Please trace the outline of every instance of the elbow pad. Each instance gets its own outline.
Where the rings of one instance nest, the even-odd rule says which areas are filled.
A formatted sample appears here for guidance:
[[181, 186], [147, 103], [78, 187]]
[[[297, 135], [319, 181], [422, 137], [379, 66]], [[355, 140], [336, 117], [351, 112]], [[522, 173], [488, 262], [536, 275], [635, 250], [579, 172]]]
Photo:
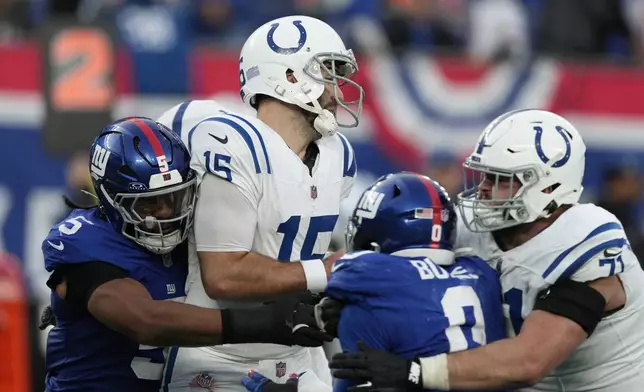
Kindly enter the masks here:
[[564, 279], [557, 282], [553, 285], [539, 293], [533, 309], [544, 311], [564, 317], [576, 323], [590, 336], [603, 317], [606, 301], [602, 294], [585, 283]]

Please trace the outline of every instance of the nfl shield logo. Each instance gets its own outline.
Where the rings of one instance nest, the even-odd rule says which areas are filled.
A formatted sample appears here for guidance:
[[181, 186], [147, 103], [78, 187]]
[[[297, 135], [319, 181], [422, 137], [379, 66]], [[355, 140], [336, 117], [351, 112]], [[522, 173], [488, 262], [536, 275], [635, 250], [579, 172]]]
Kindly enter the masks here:
[[317, 188], [314, 184], [310, 189], [310, 195], [312, 199], [316, 199], [318, 195], [317, 190]]
[[277, 364], [276, 362], [276, 377], [280, 378], [285, 376], [286, 374], [286, 363], [282, 362], [278, 362]]
[[441, 212], [441, 218], [442, 222], [446, 222], [449, 221], [449, 210], [445, 209], [442, 209]]
[[213, 377], [209, 374], [205, 373], [200, 373], [197, 375], [190, 381], [189, 386], [192, 387], [201, 388], [209, 391], [213, 390], [211, 388], [214, 381]]

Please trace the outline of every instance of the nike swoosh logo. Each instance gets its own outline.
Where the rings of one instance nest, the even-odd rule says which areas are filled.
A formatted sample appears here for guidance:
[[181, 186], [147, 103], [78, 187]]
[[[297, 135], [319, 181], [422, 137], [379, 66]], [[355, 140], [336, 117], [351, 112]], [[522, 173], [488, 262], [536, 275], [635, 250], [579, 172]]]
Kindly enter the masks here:
[[61, 251], [64, 249], [64, 245], [60, 240], [58, 244], [55, 244], [48, 240], [48, 244], [52, 246], [53, 248], [58, 250]]
[[341, 262], [339, 263], [335, 262], [337, 263], [334, 263], [331, 269], [331, 271], [332, 273], [341, 268], [341, 267], [345, 264]]
[[221, 138], [210, 133], [208, 134], [216, 140], [223, 144], [225, 144], [228, 142], [228, 138], [227, 134], [224, 138]]
[[[604, 252], [604, 256], [609, 258], [614, 257], [622, 253], [622, 250], [620, 249], [616, 251], [609, 251], [609, 249], [605, 249]], [[615, 249], [614, 247], [613, 249]]]

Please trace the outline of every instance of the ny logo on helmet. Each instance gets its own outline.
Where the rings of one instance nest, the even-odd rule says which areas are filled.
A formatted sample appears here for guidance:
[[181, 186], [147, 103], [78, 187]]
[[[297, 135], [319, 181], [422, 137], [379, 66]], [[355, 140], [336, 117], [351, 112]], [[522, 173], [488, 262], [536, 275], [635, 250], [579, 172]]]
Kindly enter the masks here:
[[[571, 134], [561, 126], [556, 126], [555, 129], [563, 139], [565, 143], [566, 147], [566, 151], [564, 155], [550, 166], [553, 168], [561, 167], [567, 163], [570, 157], [571, 153], [571, 143], [570, 141], [572, 138]], [[537, 153], [539, 157], [544, 164], [547, 164], [552, 160], [546, 156], [543, 150], [542, 143], [542, 136], [543, 130], [541, 126], [535, 126], [532, 128], [536, 131], [535, 138], [535, 144]]]
[[269, 45], [270, 49], [279, 54], [283, 54], [287, 55], [297, 53], [305, 45], [307, 38], [307, 33], [300, 20], [297, 20], [292, 22], [294, 26], [298, 29], [299, 33], [298, 45], [293, 47], [284, 48], [278, 45], [274, 40], [274, 34], [280, 23], [273, 23], [267, 35], [267, 44]]
[[91, 163], [90, 168], [92, 175], [101, 178], [105, 175], [106, 168], [111, 152], [105, 149], [98, 145], [96, 145], [93, 154]]
[[362, 197], [358, 205], [355, 215], [361, 218], [372, 219], [374, 218], [376, 214], [379, 207], [383, 200], [385, 195], [382, 193], [374, 191], [366, 191]]

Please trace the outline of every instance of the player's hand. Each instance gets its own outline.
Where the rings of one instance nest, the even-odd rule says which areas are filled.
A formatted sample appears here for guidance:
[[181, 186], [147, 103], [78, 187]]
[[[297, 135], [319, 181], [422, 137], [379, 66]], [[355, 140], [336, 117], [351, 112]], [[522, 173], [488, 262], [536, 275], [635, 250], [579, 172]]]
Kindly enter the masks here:
[[296, 374], [291, 374], [285, 384], [279, 384], [272, 381], [260, 373], [251, 370], [247, 376], [243, 377], [241, 381], [245, 388], [250, 392], [297, 392], [298, 388], [299, 376]]
[[325, 342], [331, 342], [333, 337], [319, 329], [316, 323], [314, 305], [300, 301], [301, 296], [296, 296], [278, 300], [268, 306], [273, 307], [276, 314], [280, 319], [275, 321], [275, 338], [282, 341], [276, 341], [276, 343], [288, 345], [296, 345], [308, 347], [319, 347]]
[[329, 256], [324, 258], [323, 263], [324, 263], [327, 274], [327, 276], [330, 276], [332, 271], [332, 267], [335, 262], [346, 254], [345, 250], [340, 250], [333, 253]]
[[408, 360], [385, 351], [372, 348], [362, 342], [358, 342], [358, 352], [336, 354], [329, 363], [333, 376], [337, 378], [351, 380], [362, 383], [371, 382], [370, 386], [362, 386], [354, 387], [354, 391], [375, 390], [393, 389], [395, 390], [418, 391], [422, 390], [422, 377], [419, 359]]
[[52, 309], [50, 305], [49, 305], [44, 308], [40, 318], [39, 324], [38, 326], [39, 330], [44, 331], [47, 327], [52, 326], [56, 326], [56, 321], [55, 316]]
[[[317, 326], [314, 314], [314, 305], [301, 302], [302, 295], [291, 295], [264, 302], [263, 306], [256, 308], [221, 309], [222, 337], [222, 344], [259, 343], [270, 343], [291, 346], [320, 347], [324, 342], [332, 341], [333, 337], [321, 331]], [[307, 301], [312, 301], [308, 295]]]
[[345, 305], [341, 302], [329, 297], [324, 297], [315, 307], [315, 318], [318, 328], [323, 331], [334, 337], [338, 337], [338, 330], [337, 332], [341, 312]]
[[299, 302], [294, 310], [291, 321], [293, 337], [296, 345], [311, 347], [316, 347], [320, 346], [325, 342], [331, 342], [335, 338], [331, 335], [320, 330], [316, 322], [315, 313], [315, 306], [310, 304]]

